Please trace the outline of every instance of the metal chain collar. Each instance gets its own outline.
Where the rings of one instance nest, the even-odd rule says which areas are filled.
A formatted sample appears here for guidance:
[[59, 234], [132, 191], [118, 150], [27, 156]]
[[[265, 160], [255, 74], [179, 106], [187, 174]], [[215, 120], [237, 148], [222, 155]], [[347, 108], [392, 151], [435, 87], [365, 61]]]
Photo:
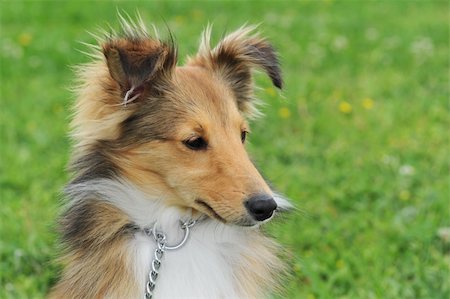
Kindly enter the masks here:
[[157, 246], [154, 252], [154, 255], [151, 264], [151, 270], [149, 271], [148, 278], [145, 289], [145, 294], [144, 299], [151, 299], [156, 285], [156, 281], [158, 277], [160, 268], [162, 263], [162, 259], [166, 250], [175, 250], [181, 248], [185, 243], [189, 237], [190, 229], [196, 222], [196, 220], [189, 220], [185, 222], [180, 222], [180, 228], [184, 230], [184, 236], [180, 243], [173, 246], [169, 246], [166, 242], [166, 235], [162, 232], [156, 230], [157, 222], [155, 222], [152, 228], [145, 228], [144, 232], [147, 236], [152, 237], [155, 241]]

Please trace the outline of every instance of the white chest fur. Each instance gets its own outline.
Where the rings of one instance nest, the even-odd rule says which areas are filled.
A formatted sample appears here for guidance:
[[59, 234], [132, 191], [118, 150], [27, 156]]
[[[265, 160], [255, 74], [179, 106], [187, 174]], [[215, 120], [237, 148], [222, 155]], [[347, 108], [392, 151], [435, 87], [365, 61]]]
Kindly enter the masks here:
[[[239, 285], [239, 275], [242, 265], [250, 251], [245, 235], [250, 233], [239, 228], [229, 227], [214, 221], [206, 221], [193, 227], [189, 238], [184, 246], [176, 250], [165, 252], [154, 292], [154, 298], [243, 298], [244, 294]], [[136, 278], [141, 287], [140, 292], [144, 295], [144, 289], [156, 245], [153, 239], [143, 234], [137, 234], [130, 247], [135, 256], [135, 267]], [[179, 227], [171, 230], [166, 229], [165, 233], [171, 241], [175, 239], [169, 235], [175, 235], [179, 241], [182, 237]]]

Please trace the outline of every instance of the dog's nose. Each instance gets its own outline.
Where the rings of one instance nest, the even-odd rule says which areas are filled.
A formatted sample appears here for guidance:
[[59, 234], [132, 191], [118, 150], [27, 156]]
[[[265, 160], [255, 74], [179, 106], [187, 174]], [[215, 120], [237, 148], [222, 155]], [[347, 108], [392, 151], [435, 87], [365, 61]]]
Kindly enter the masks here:
[[250, 215], [257, 221], [262, 221], [267, 219], [271, 217], [274, 211], [278, 207], [275, 201], [270, 195], [266, 194], [259, 194], [251, 197], [245, 202], [245, 206]]

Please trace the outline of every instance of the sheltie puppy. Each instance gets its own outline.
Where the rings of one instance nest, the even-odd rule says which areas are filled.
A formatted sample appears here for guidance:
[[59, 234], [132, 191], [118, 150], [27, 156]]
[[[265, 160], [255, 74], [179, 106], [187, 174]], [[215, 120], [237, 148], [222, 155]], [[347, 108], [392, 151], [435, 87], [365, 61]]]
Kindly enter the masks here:
[[[101, 41], [94, 61], [78, 68], [77, 100], [72, 124], [74, 145], [71, 167], [74, 177], [65, 190], [68, 205], [59, 222], [64, 248], [62, 277], [50, 293], [50, 298], [235, 298], [264, 298], [279, 286], [279, 278], [284, 266], [279, 257], [280, 248], [260, 231], [260, 224], [269, 220], [275, 214], [290, 207], [289, 202], [272, 191], [250, 160], [245, 148], [249, 127], [248, 120], [257, 114], [252, 75], [253, 68], [264, 70], [278, 89], [283, 85], [277, 54], [267, 40], [255, 33], [255, 27], [245, 26], [223, 38], [214, 48], [210, 47], [210, 26], [204, 31], [198, 53], [183, 66], [177, 66], [177, 49], [173, 41], [165, 42], [149, 34], [141, 21], [135, 22], [122, 19], [121, 33], [112, 33]], [[169, 250], [171, 245], [181, 245], [175, 250]]]

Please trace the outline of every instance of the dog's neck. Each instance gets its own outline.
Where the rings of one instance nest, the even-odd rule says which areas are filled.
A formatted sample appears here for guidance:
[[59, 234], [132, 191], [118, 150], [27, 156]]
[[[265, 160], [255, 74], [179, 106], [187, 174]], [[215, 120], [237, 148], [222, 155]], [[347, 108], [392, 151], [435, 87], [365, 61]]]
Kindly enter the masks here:
[[[202, 220], [192, 228], [189, 239], [182, 248], [165, 253], [153, 298], [260, 298], [266, 296], [266, 291], [275, 286], [276, 275], [282, 266], [276, 255], [277, 245], [262, 235], [257, 227], [249, 228], [227, 225], [210, 218]], [[193, 217], [190, 211], [164, 205], [164, 201], [150, 198], [129, 183], [110, 180], [100, 180], [72, 185], [66, 191], [72, 199], [72, 204], [93, 198], [116, 208], [127, 216], [133, 224], [134, 232], [131, 237], [127, 237], [121, 246], [125, 246], [123, 253], [127, 255], [125, 268], [130, 272], [132, 281], [125, 283], [130, 290], [126, 293], [129, 298], [139, 298], [143, 296], [156, 244], [154, 240], [143, 232], [142, 228], [151, 226], [156, 221], [160, 230], [166, 235], [168, 244], [177, 243], [183, 236], [179, 221]], [[112, 287], [110, 297], [114, 298], [114, 287]]]

